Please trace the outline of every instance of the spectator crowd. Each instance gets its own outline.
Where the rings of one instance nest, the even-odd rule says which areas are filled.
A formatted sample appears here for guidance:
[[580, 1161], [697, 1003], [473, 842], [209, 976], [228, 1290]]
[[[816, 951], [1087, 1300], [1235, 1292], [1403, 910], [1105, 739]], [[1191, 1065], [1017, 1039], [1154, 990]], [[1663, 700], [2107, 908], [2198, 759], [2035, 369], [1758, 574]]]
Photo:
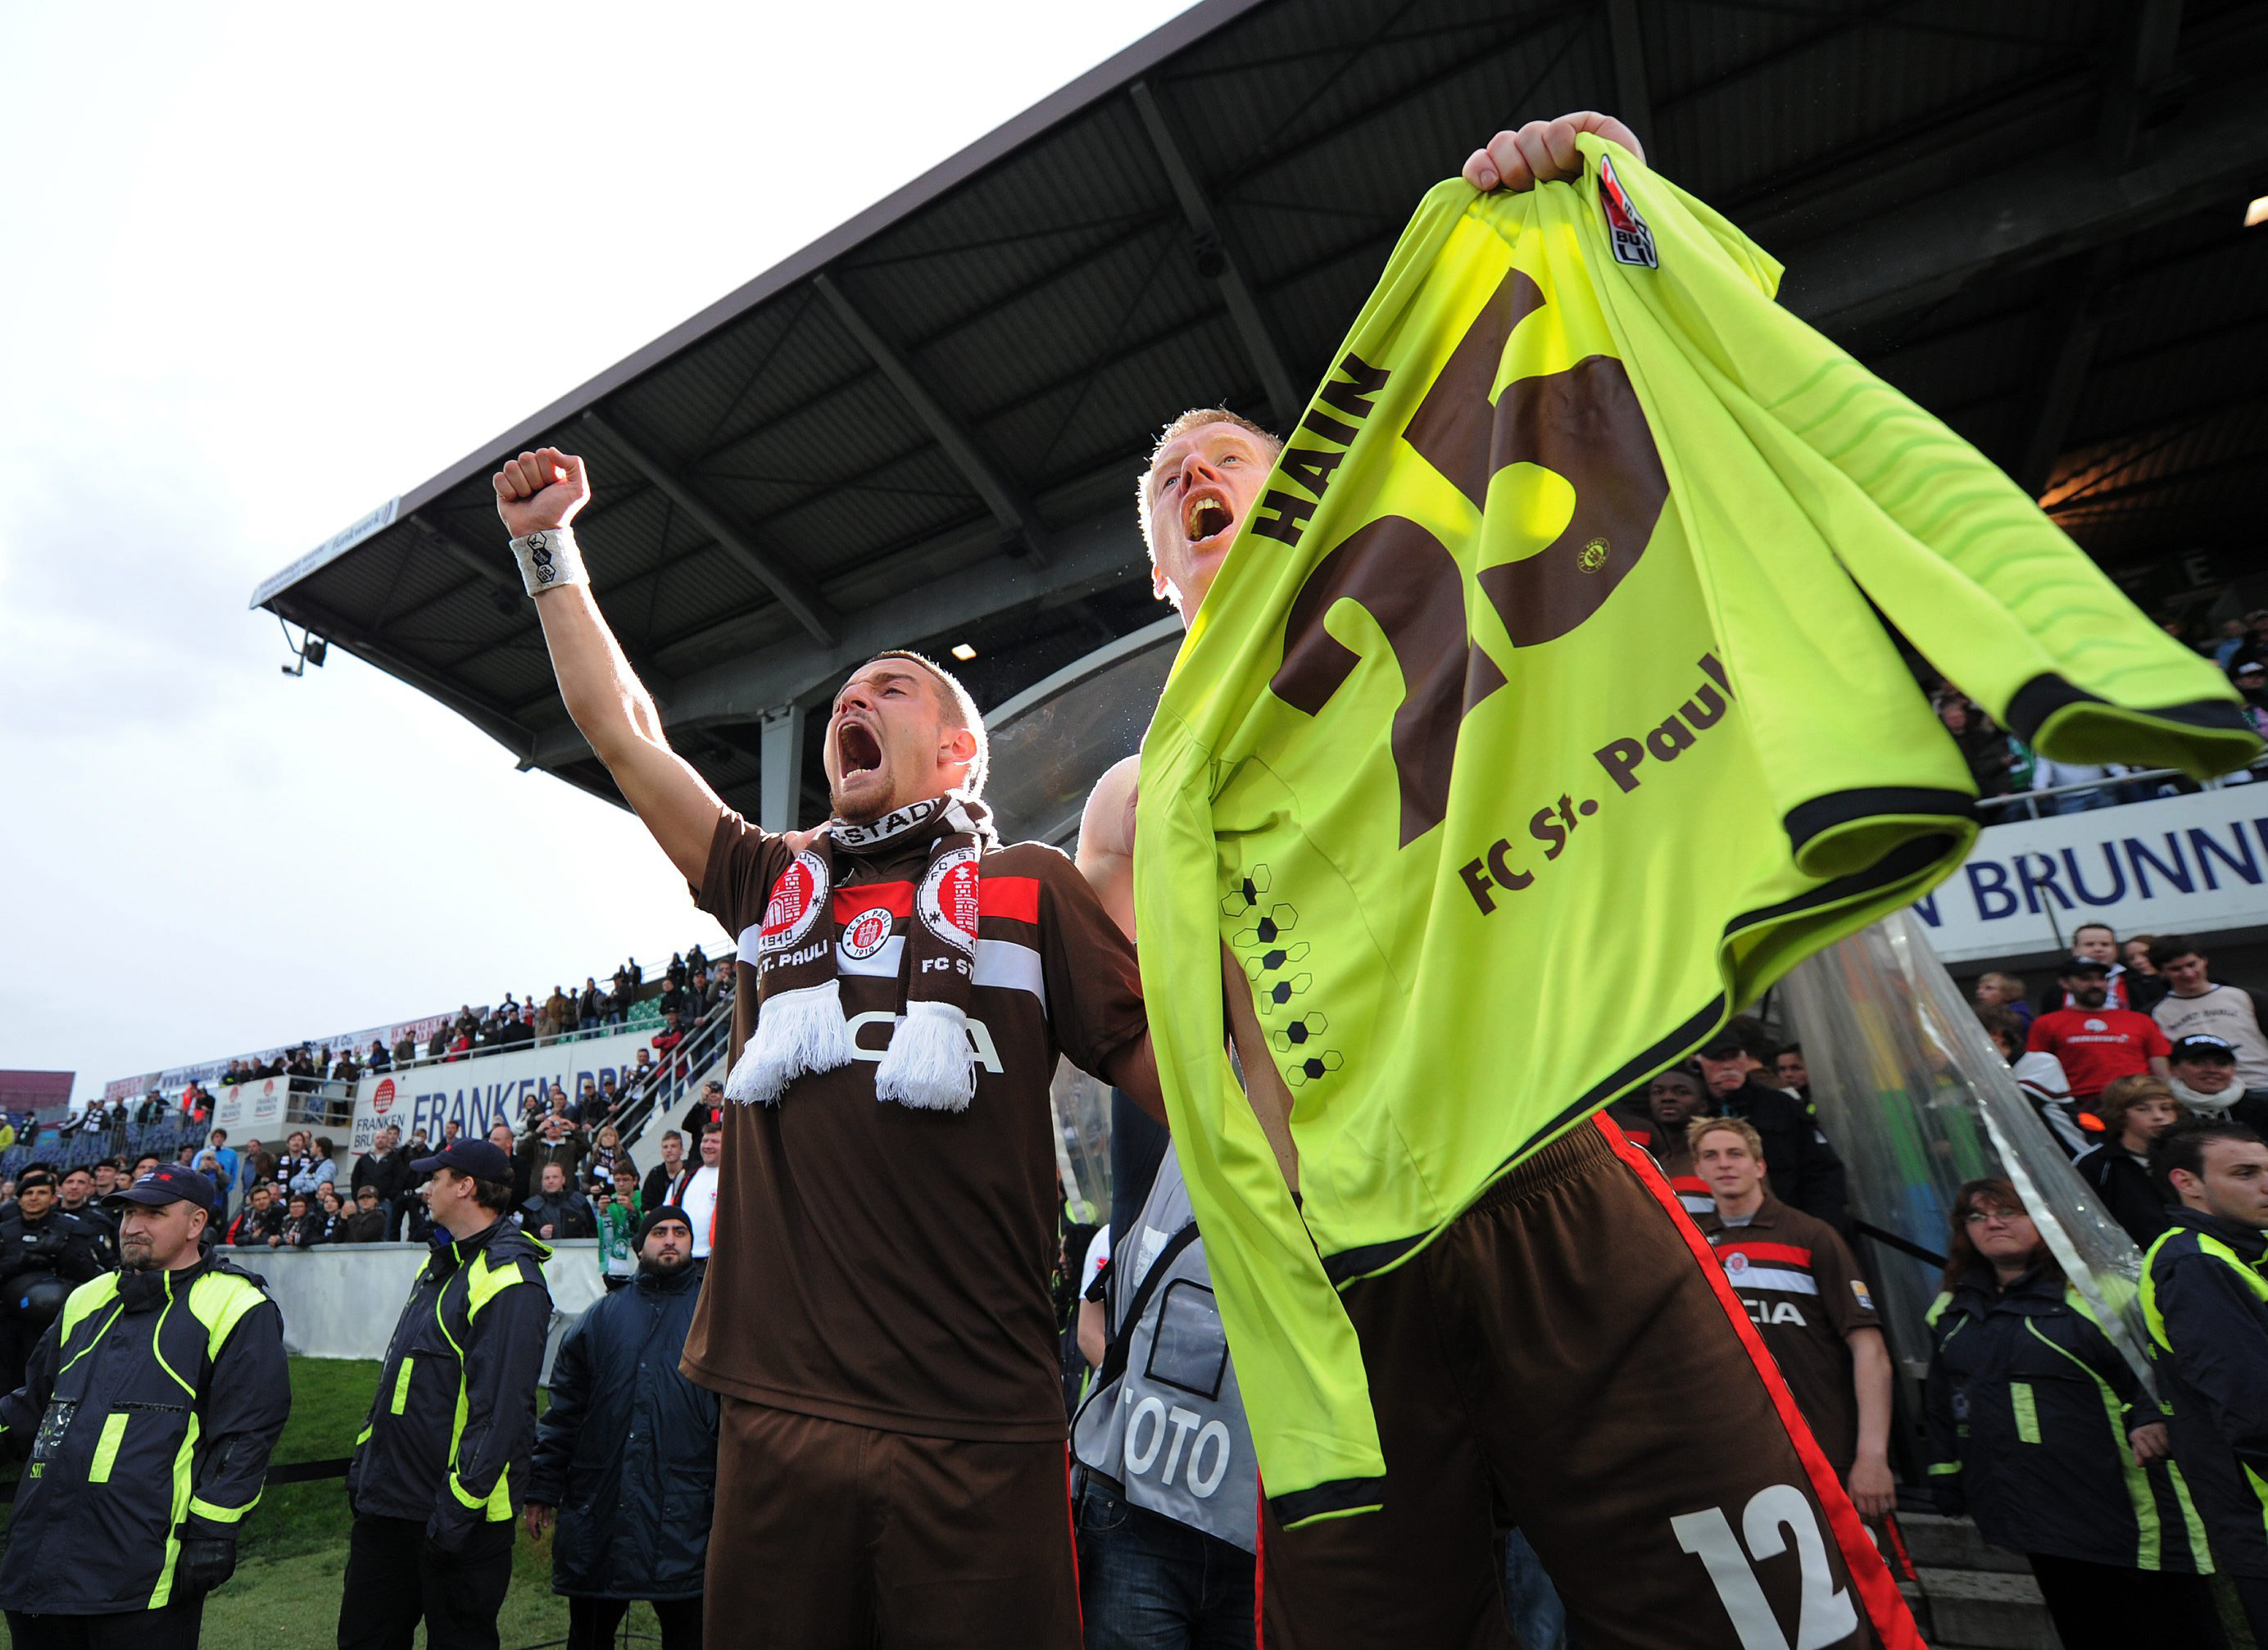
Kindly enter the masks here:
[[[1988, 1541], [2024, 1555], [2066, 1644], [2226, 1643], [2213, 1575], [2242, 1614], [2268, 1609], [2268, 1002], [2221, 978], [2198, 941], [2087, 925], [2044, 991], [2000, 971], [1975, 982], [1976, 1015], [2077, 1177], [2141, 1250], [2154, 1394], [2100, 1317], [2105, 1279], [2083, 1291], [2064, 1271], [2010, 1181], [1991, 1176], [1962, 1186], [1942, 1241], [1941, 1291], [1923, 1323], [1885, 1323], [1859, 1253], [1846, 1169], [1815, 1115], [1805, 1050], [1746, 1016], [1607, 1110], [1615, 1127], [1653, 1157], [1669, 1196], [1693, 1222], [1853, 1505], [1894, 1564], [1901, 1465], [1906, 1503], [1968, 1515]], [[589, 1546], [633, 1541], [624, 1521], [674, 1516], [637, 1500], [647, 1469], [697, 1479], [714, 1445], [714, 1398], [633, 1356], [658, 1328], [682, 1341], [713, 1237], [725, 1101], [715, 1080], [648, 1131], [649, 1163], [626, 1147], [624, 1122], [676, 1069], [685, 1028], [729, 1002], [729, 990], [697, 951], [666, 971], [661, 1024], [627, 1075], [535, 1088], [480, 1142], [386, 1127], [350, 1165], [320, 1129], [295, 1130], [276, 1146], [214, 1128], [173, 1157], [212, 1188], [211, 1233], [240, 1251], [426, 1241], [440, 1231], [427, 1202], [439, 1165], [479, 1158], [499, 1228], [542, 1244], [591, 1238], [613, 1315], [594, 1311], [568, 1345], [526, 1500], [530, 1536], [561, 1528], [560, 1587], [594, 1586]], [[119, 1215], [103, 1199], [163, 1163], [107, 1153], [89, 1166], [35, 1163], [0, 1188], [0, 1291], [25, 1306], [0, 1322], [0, 1381], [20, 1381], [32, 1346], [71, 1287], [118, 1266]], [[1108, 1231], [1073, 1227], [1064, 1216], [1060, 1306], [1073, 1418], [1128, 1331], [1106, 1307], [1117, 1286]], [[459, 1017], [446, 1030], [453, 1052], [602, 1024], [635, 969], [628, 963], [611, 983]], [[1530, 1650], [1566, 1643], [1548, 1574], [1515, 1532], [1505, 1549], [1506, 1594]], [[685, 1518], [682, 1545], [696, 1562], [648, 1566], [604, 1593], [654, 1597], [678, 1637], [688, 1632], [705, 1519]], [[1895, 1443], [1892, 1344], [1928, 1366], [1918, 1457]], [[646, 1467], [585, 1442], [622, 1432], [654, 1405], [675, 1418]], [[1138, 1527], [1138, 1510], [1112, 1501], [1112, 1521], [1079, 1523], [1082, 1573], [1114, 1574], [1113, 1533]], [[573, 1594], [581, 1625], [619, 1624], [618, 1599]], [[1105, 1644], [1124, 1600], [1090, 1599], [1089, 1644]], [[122, 1103], [92, 1109], [82, 1127], [107, 1134], [138, 1121]], [[1222, 1617], [1252, 1621], [1248, 1590]]]
[[[1963, 755], [1982, 799], [2060, 792], [2055, 795], [2036, 795], [2021, 808], [1988, 809], [1989, 819], [2076, 814], [2199, 789], [2188, 779], [2168, 777], [2141, 780], [2132, 777], [2140, 770], [2113, 765], [2071, 764], [2040, 756], [2024, 740], [1996, 724], [1984, 710], [1951, 683], [1938, 682], [1931, 695], [1933, 705]], [[2165, 628], [2223, 669], [2243, 702], [2243, 714], [2257, 732], [2268, 738], [2268, 609], [2257, 609], [2224, 623], [2217, 637], [2191, 643], [2181, 624], [2170, 622]], [[2248, 783], [2256, 776], [2248, 769], [2212, 782], [2215, 785]]]
[[[215, 1086], [284, 1079], [302, 1091], [328, 1084], [346, 1094], [364, 1073], [389, 1072], [426, 1063], [458, 1061], [482, 1053], [535, 1047], [625, 1026], [641, 1001], [651, 997], [659, 1019], [687, 1035], [731, 999], [735, 983], [731, 957], [711, 959], [698, 943], [672, 956], [652, 991], [634, 956], [616, 967], [605, 983], [588, 975], [579, 990], [557, 982], [548, 994], [507, 992], [495, 1005], [476, 1008], [468, 1002], [453, 1014], [438, 1017], [422, 1036], [407, 1026], [391, 1042], [374, 1037], [365, 1049], [308, 1041], [267, 1054], [231, 1058], [213, 1080]], [[152, 1126], [174, 1115], [190, 1124], [210, 1121], [212, 1096], [205, 1084], [192, 1079], [171, 1103], [153, 1089], [134, 1108], [122, 1100], [91, 1104], [71, 1127], [116, 1131], [121, 1138], [127, 1125]]]

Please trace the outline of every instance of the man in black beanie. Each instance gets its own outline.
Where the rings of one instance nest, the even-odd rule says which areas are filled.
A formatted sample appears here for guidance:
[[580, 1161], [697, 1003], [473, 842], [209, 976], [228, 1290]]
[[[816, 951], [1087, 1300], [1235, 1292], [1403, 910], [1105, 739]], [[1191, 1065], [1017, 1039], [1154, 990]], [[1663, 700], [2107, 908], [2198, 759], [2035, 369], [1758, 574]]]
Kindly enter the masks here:
[[[682, 1208], [666, 1204], [647, 1212], [637, 1231], [638, 1271], [632, 1285], [610, 1291], [586, 1310], [563, 1339], [553, 1370], [550, 1408], [539, 1424], [525, 1517], [531, 1537], [541, 1537], [556, 1515], [561, 1536], [555, 1551], [554, 1590], [570, 1600], [569, 1650], [604, 1650], [635, 1599], [650, 1601], [660, 1622], [664, 1650], [697, 1650], [702, 1641], [702, 1595], [717, 1455], [718, 1399], [680, 1374], [680, 1358], [701, 1285], [703, 1266], [692, 1258], [693, 1226]], [[608, 1447], [578, 1452], [585, 1431]]]

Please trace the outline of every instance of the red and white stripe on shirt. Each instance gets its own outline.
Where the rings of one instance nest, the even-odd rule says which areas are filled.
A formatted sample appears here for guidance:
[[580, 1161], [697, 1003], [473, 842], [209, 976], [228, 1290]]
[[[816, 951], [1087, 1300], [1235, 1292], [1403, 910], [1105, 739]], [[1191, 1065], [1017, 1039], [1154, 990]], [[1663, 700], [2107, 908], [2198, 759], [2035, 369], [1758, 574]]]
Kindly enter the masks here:
[[1815, 1296], [1820, 1293], [1812, 1270], [1814, 1252], [1807, 1247], [1741, 1236], [1736, 1229], [1711, 1235], [1712, 1243], [1734, 1289], [1770, 1290]]

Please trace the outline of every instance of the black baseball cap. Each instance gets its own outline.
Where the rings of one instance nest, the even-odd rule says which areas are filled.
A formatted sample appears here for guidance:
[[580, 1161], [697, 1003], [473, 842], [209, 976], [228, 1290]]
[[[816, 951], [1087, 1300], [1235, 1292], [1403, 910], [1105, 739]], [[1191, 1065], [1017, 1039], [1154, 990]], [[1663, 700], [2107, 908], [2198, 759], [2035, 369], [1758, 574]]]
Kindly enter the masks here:
[[2205, 1034], [2194, 1034], [2177, 1040], [2172, 1043], [2169, 1059], [2174, 1060], [2209, 1059], [2235, 1064], [2236, 1057], [2233, 1045], [2220, 1038]]
[[108, 1194], [101, 1200], [106, 1207], [125, 1203], [155, 1207], [182, 1200], [210, 1210], [216, 1202], [216, 1190], [210, 1180], [196, 1170], [175, 1165], [150, 1171], [128, 1187]]
[[2111, 970], [2111, 966], [2102, 960], [2084, 955], [2074, 954], [2067, 959], [2059, 970], [2059, 976], [2066, 977], [2090, 973], [2101, 974], [2107, 976]]
[[484, 1139], [475, 1140], [461, 1138], [434, 1156], [413, 1160], [409, 1167], [416, 1172], [429, 1173], [444, 1168], [482, 1181], [504, 1181], [512, 1178], [512, 1159], [501, 1149]]

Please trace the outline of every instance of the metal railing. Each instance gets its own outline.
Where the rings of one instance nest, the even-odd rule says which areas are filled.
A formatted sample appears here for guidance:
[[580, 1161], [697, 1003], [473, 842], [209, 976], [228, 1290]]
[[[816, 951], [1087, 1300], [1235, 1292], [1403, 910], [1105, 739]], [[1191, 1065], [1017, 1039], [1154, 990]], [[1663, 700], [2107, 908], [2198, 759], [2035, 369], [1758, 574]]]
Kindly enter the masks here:
[[655, 1115], [666, 1117], [728, 1052], [733, 1006], [729, 998], [718, 1004], [663, 1063], [664, 1077], [649, 1086], [644, 1094], [626, 1109], [615, 1125], [622, 1151], [630, 1152]]
[[173, 1121], [145, 1125], [128, 1123], [121, 1132], [108, 1129], [75, 1131], [61, 1137], [55, 1146], [43, 1153], [38, 1147], [36, 1138], [22, 1139], [0, 1154], [0, 1175], [11, 1178], [34, 1160], [55, 1163], [63, 1171], [92, 1165], [99, 1160], [122, 1154], [131, 1158], [147, 1151], [169, 1162], [182, 1144], [203, 1148], [208, 1132], [201, 1124]]
[[[2164, 799], [2157, 793], [2141, 796], [2115, 796], [2117, 792], [2139, 785], [2154, 785], [2186, 777], [2179, 770], [2169, 768], [2133, 771], [2110, 776], [2102, 779], [1981, 799], [1975, 805], [1977, 810], [1999, 810], [2013, 815], [2020, 807], [2025, 818], [2042, 818], [2037, 804], [2044, 799], [2086, 793], [2114, 793], [2114, 799], [2102, 807], [2136, 806]], [[2268, 757], [2236, 771], [2259, 776], [2268, 773]]]
[[[422, 1053], [407, 1061], [389, 1059], [388, 1072], [399, 1072], [465, 1061], [490, 1055], [514, 1052], [600, 1038], [649, 1024], [659, 1026], [662, 1018], [658, 1011], [650, 1019], [638, 1017], [634, 1009], [618, 1020], [604, 1020], [597, 1026], [507, 1043], [475, 1044], [460, 1052]], [[364, 1072], [373, 1069], [365, 1064], [362, 1068]]]

